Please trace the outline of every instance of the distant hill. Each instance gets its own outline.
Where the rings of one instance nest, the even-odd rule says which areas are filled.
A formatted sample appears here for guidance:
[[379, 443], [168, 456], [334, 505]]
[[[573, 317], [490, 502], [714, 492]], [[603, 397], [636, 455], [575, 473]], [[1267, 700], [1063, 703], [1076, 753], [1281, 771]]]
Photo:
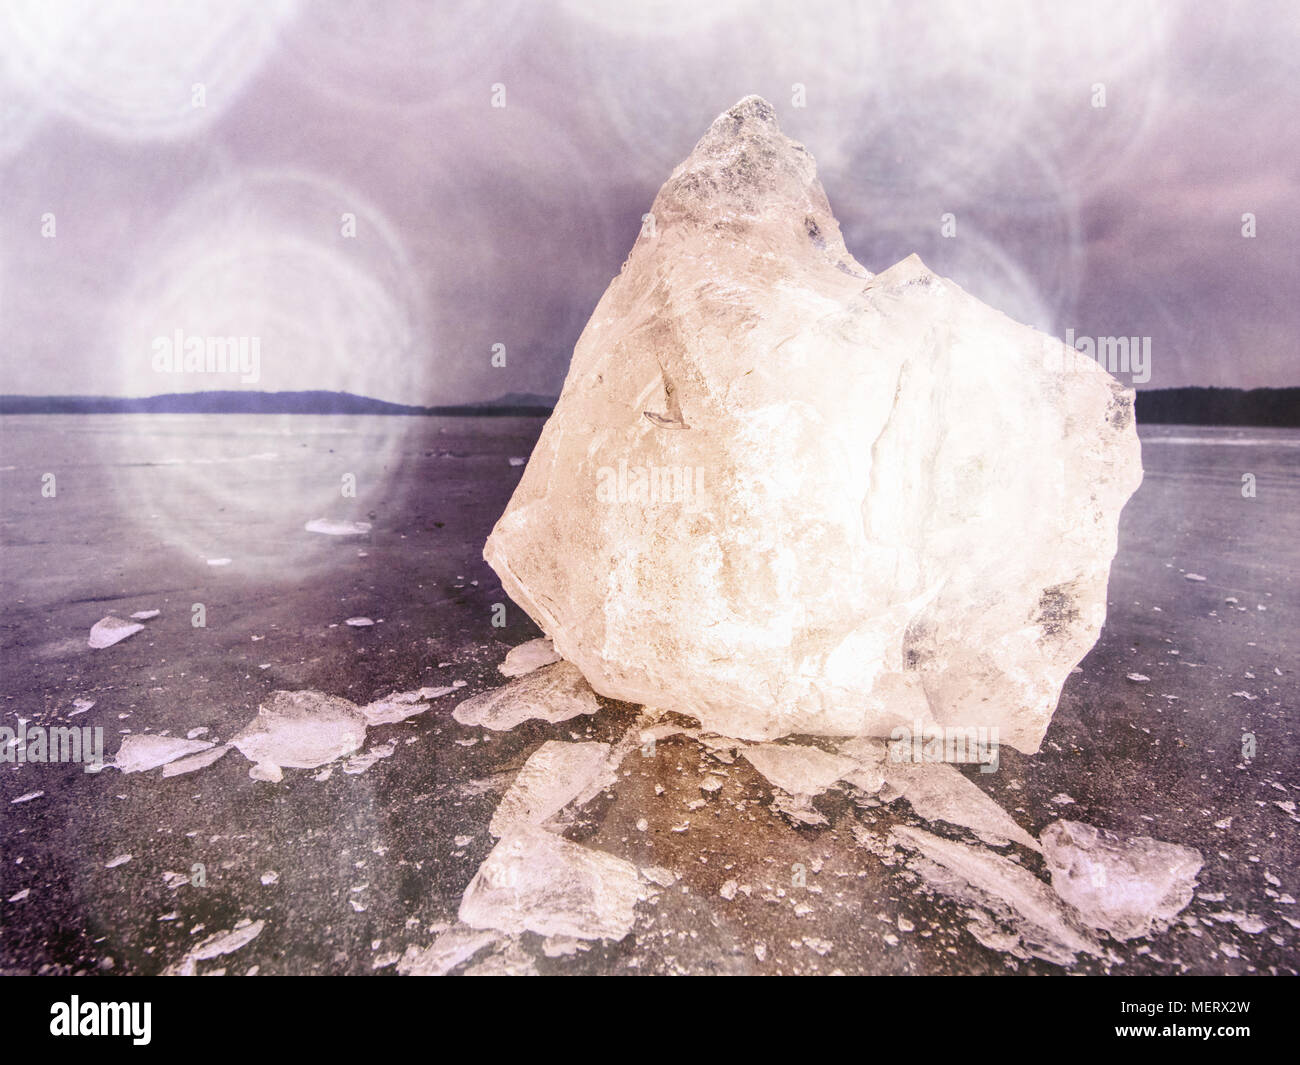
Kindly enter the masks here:
[[1275, 427], [1300, 427], [1300, 388], [1265, 388], [1250, 390], [1223, 388], [1186, 387], [1182, 388], [1139, 390], [1136, 395], [1136, 415], [1138, 423]]
[[[320, 391], [267, 392], [234, 390], [168, 394], [139, 398], [92, 396], [38, 396], [0, 395], [0, 415], [35, 414], [141, 413], [402, 415], [415, 416], [542, 416], [551, 414], [557, 399], [532, 393], [509, 393], [493, 400], [461, 404], [430, 406], [405, 405], [342, 392]], [[1300, 427], [1300, 388], [1240, 390], [1236, 389], [1189, 387], [1137, 391], [1136, 413], [1139, 424], [1171, 424]]]
[[556, 401], [547, 397], [530, 394], [512, 393], [494, 400], [465, 404], [430, 406], [405, 405], [342, 392], [318, 391], [265, 392], [232, 390], [166, 394], [149, 397], [57, 396], [0, 395], [0, 414], [179, 413], [228, 414], [315, 414], [441, 416], [518, 416], [549, 415]]

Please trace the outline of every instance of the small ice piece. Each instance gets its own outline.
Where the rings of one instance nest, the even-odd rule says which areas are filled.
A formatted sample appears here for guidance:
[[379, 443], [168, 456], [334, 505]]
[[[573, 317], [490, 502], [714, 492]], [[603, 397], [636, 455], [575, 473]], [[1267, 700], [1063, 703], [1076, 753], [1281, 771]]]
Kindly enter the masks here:
[[338, 536], [363, 535], [370, 532], [372, 524], [365, 522], [357, 522], [321, 518], [308, 521], [304, 527], [305, 531], [326, 535]]
[[1143, 837], [1126, 838], [1076, 821], [1058, 821], [1048, 826], [1040, 836], [1053, 888], [1089, 925], [1109, 932], [1115, 939], [1128, 940], [1162, 930], [1192, 901], [1197, 875], [1203, 864], [1201, 853], [1191, 848]]
[[24, 888], [8, 898], [8, 903], [16, 903], [24, 900], [30, 896], [30, 888]]
[[1104, 954], [1100, 946], [1084, 929], [1076, 927], [1060, 900], [1045, 883], [1014, 861], [983, 848], [946, 840], [918, 829], [898, 825], [890, 831], [890, 842], [918, 853], [921, 857], [908, 863], [933, 889], [962, 901], [973, 902], [989, 912], [977, 915], [967, 929], [983, 945], [1024, 957], [1032, 955], [1058, 965], [1072, 964], [1077, 953]]
[[426, 711], [429, 707], [428, 701], [456, 691], [454, 687], [448, 686], [440, 688], [424, 687], [417, 690], [388, 695], [359, 708], [370, 726], [395, 723]]
[[826, 752], [811, 745], [764, 743], [744, 748], [743, 755], [770, 784], [790, 794], [809, 797], [821, 794], [843, 777], [854, 772], [859, 764], [851, 758]]
[[165, 970], [164, 975], [174, 975], [189, 976], [196, 975], [196, 965], [198, 961], [208, 960], [237, 951], [257, 937], [266, 925], [264, 919], [253, 922], [246, 918], [236, 924], [233, 929], [211, 935], [187, 953], [180, 963]]
[[279, 881], [280, 875], [278, 871], [270, 870], [261, 874], [260, 881], [264, 886], [273, 886]]
[[1212, 920], [1224, 923], [1234, 923], [1242, 932], [1253, 935], [1259, 934], [1267, 930], [1268, 926], [1259, 916], [1238, 911], [1225, 911], [1208, 915]]
[[1146, 683], [1150, 681], [1150, 677], [1140, 673], [1133, 672], [1126, 675], [1126, 679], [1135, 683]]
[[315, 768], [357, 751], [364, 742], [367, 722], [354, 703], [313, 690], [273, 692], [268, 700], [259, 707], [258, 715], [229, 742], [251, 761], [283, 767]]
[[1204, 582], [1208, 579], [1206, 577], [1195, 573], [1187, 573], [1184, 575], [1186, 580], [1194, 582]]
[[229, 558], [213, 558], [206, 560], [208, 566], [215, 567], [222, 567], [230, 565], [232, 560]]
[[516, 677], [525, 675], [541, 667], [560, 661], [560, 655], [555, 651], [550, 638], [538, 638], [517, 646], [508, 653], [505, 659], [498, 667], [499, 671], [507, 677]]
[[124, 853], [117, 856], [105, 863], [104, 868], [111, 869], [127, 863], [131, 861], [133, 856], [128, 853]]
[[361, 616], [357, 616], [346, 619], [344, 624], [351, 627], [372, 627], [375, 623], [372, 618]]
[[1048, 801], [1058, 805], [1066, 805], [1075, 804], [1075, 800], [1067, 794], [1063, 792], [1055, 795]]
[[230, 745], [223, 745], [176, 760], [164, 766], [162, 776], [166, 778], [191, 772], [210, 766], [223, 757], [230, 749]]
[[738, 881], [734, 879], [728, 879], [719, 889], [719, 894], [724, 900], [729, 901], [734, 900], [739, 889]]
[[151, 609], [133, 612], [130, 617], [137, 621], [144, 621], [149, 620], [160, 615], [161, 609]]
[[926, 763], [914, 764], [886, 762], [884, 768], [885, 780], [910, 803], [917, 816], [927, 820], [940, 820], [968, 828], [984, 842], [996, 846], [1005, 845], [1009, 839], [1033, 851], [1041, 851], [1038, 842], [1026, 831], [999, 805], [952, 765], [941, 763]]
[[522, 457], [512, 456], [508, 459], [510, 467], [519, 467], [525, 465], [526, 459]]
[[266, 782], [277, 783], [283, 781], [283, 773], [280, 766], [272, 762], [259, 762], [250, 767], [248, 775], [251, 779]]
[[87, 712], [96, 705], [96, 700], [87, 698], [77, 698], [73, 700], [73, 708], [68, 714], [69, 717], [77, 716]]
[[147, 734], [131, 734], [123, 740], [112, 765], [124, 773], [132, 773], [148, 771], [193, 754], [211, 749], [215, 745], [208, 741], [195, 740]]
[[109, 614], [91, 628], [88, 643], [89, 647], [96, 649], [107, 648], [135, 634], [144, 628], [143, 624], [127, 621]]
[[641, 890], [636, 866], [607, 853], [578, 845], [541, 829], [524, 826], [501, 840], [485, 860], [464, 893], [459, 910], [460, 920], [474, 928], [493, 929], [511, 934], [531, 931], [543, 936], [570, 936], [582, 939], [620, 940], [631, 931]]
[[606, 743], [553, 741], [544, 742], [528, 759], [503, 797], [492, 818], [489, 829], [493, 836], [501, 837], [522, 826], [541, 825], [576, 799], [579, 805], [616, 780], [607, 762], [611, 747]]
[[377, 761], [391, 756], [395, 750], [395, 743], [391, 742], [373, 747], [363, 754], [353, 756], [343, 765], [343, 773], [351, 775], [357, 775], [366, 771]]
[[526, 720], [538, 718], [554, 724], [581, 715], [595, 714], [599, 708], [595, 694], [577, 667], [562, 661], [541, 668], [500, 688], [477, 695], [457, 706], [453, 712], [454, 719], [465, 725], [479, 725], [495, 731], [509, 730]]
[[19, 804], [29, 802], [41, 797], [45, 794], [43, 790], [36, 790], [24, 794], [12, 800], [10, 804]]
[[408, 946], [398, 963], [398, 972], [403, 975], [414, 976], [444, 976], [458, 966], [471, 960], [484, 949], [501, 938], [497, 932], [471, 928], [465, 925], [457, 925], [438, 936], [430, 947], [421, 949], [414, 946]]
[[211, 730], [206, 726], [205, 726], [192, 729], [187, 732], [187, 739], [196, 739], [207, 734]]

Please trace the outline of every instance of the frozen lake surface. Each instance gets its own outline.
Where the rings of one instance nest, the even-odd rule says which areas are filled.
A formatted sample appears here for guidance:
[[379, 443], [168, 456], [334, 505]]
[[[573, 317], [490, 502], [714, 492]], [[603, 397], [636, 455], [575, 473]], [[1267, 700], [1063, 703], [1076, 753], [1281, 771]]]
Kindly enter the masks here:
[[[539, 419], [268, 416], [16, 416], [0, 420], [0, 663], [4, 723], [102, 727], [110, 756], [128, 733], [229, 740], [273, 689], [316, 689], [363, 704], [386, 693], [465, 682], [465, 697], [502, 684], [496, 665], [537, 630], [505, 597], [479, 553], [542, 426]], [[1300, 431], [1155, 425], [1141, 429], [1145, 481], [1124, 511], [1103, 636], [1069, 683], [1039, 755], [1003, 750], [999, 772], [971, 778], [1033, 834], [1060, 817], [1194, 847], [1206, 857], [1196, 898], [1169, 932], [1113, 948], [1115, 960], [1080, 959], [1076, 971], [1191, 973], [1296, 971], [1300, 887], [1296, 805], [1300, 800], [1295, 637], [1300, 628]], [[394, 751], [357, 773], [287, 770], [280, 784], [249, 779], [247, 761], [231, 756], [190, 775], [87, 773], [67, 764], [0, 764], [0, 972], [162, 972], [214, 933], [265, 922], [231, 954], [200, 963], [200, 971], [283, 973], [392, 972], [396, 956], [454, 922], [462, 892], [493, 845], [486, 828], [511, 776], [545, 739], [616, 741], [637, 710], [605, 701], [600, 715], [549, 725], [536, 721], [499, 734], [455, 723], [453, 694], [422, 715], [370, 730]], [[924, 825], [901, 804], [869, 811], [831, 793], [816, 800], [829, 824], [798, 829], [771, 808], [769, 788], [747, 763], [707, 764], [695, 746], [671, 738], [651, 758], [631, 757], [617, 785], [582, 808], [568, 838], [678, 875], [625, 940], [550, 958], [529, 934], [521, 945], [541, 972], [1061, 972], [976, 943], [958, 904], [926, 894], [855, 841], [854, 826]], [[86, 646], [96, 621], [157, 609], [141, 631], [99, 651]], [[709, 768], [726, 771], [722, 789], [700, 791]], [[497, 603], [506, 603], [506, 627], [491, 625]], [[810, 886], [791, 886], [796, 864]]]

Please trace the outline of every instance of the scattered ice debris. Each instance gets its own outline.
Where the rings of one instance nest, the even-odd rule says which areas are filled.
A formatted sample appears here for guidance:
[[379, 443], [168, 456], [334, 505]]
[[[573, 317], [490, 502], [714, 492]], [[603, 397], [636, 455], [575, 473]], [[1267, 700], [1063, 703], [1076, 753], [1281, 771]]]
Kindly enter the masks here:
[[6, 900], [10, 903], [15, 903], [23, 901], [30, 896], [30, 888], [24, 888], [19, 891]]
[[1126, 675], [1126, 679], [1135, 683], [1146, 683], [1150, 681], [1150, 677], [1143, 674], [1134, 672]]
[[973, 903], [986, 912], [974, 911], [967, 929], [982, 945], [1023, 958], [1034, 956], [1058, 965], [1072, 964], [1078, 952], [1102, 956], [1102, 948], [1086, 930], [1077, 926], [1052, 890], [1022, 866], [985, 848], [949, 841], [915, 828], [896, 826], [890, 831], [890, 841], [917, 853], [918, 857], [908, 863], [932, 889], [962, 901]]
[[372, 627], [375, 623], [372, 618], [361, 616], [351, 617], [345, 620], [344, 624], [351, 627]]
[[212, 742], [148, 734], [131, 734], [124, 739], [111, 765], [125, 773], [132, 773], [149, 771], [186, 756], [208, 750], [214, 746]]
[[206, 560], [208, 566], [215, 567], [222, 567], [230, 565], [232, 560], [229, 558], [213, 558]]
[[475, 928], [494, 929], [515, 935], [529, 930], [544, 936], [571, 936], [582, 939], [621, 939], [631, 931], [641, 890], [636, 867], [618, 857], [575, 844], [540, 828], [522, 827], [501, 840], [488, 856], [465, 891], [459, 910], [460, 920]]
[[87, 712], [96, 705], [96, 700], [87, 698], [77, 698], [73, 700], [73, 708], [68, 714], [69, 717], [76, 716]]
[[[825, 825], [829, 823], [826, 817], [813, 807], [810, 795], [791, 795], [777, 790], [773, 796], [771, 805], [775, 811], [785, 816], [796, 824], [815, 826]], [[673, 828], [672, 831], [684, 831], [689, 825], [685, 825], [680, 828]]]
[[546, 938], [542, 944], [542, 950], [544, 955], [549, 958], [554, 958], [574, 955], [579, 952], [584, 952], [591, 949], [589, 943], [574, 937], [560, 936]]
[[132, 860], [132, 855], [127, 853], [116, 856], [105, 863], [104, 868], [111, 869], [126, 864]]
[[488, 956], [465, 969], [462, 975], [469, 977], [529, 976], [538, 975], [532, 958], [523, 948], [517, 939], [511, 938], [501, 941]]
[[261, 874], [260, 881], [263, 886], [272, 886], [279, 882], [280, 876], [279, 872], [274, 870], [270, 870]]
[[326, 535], [338, 536], [363, 535], [369, 533], [372, 527], [370, 523], [319, 518], [308, 521], [304, 527], [305, 531]]
[[436, 688], [424, 687], [417, 690], [392, 694], [381, 698], [361, 707], [360, 712], [371, 726], [383, 724], [396, 723], [426, 711], [429, 707], [428, 701], [450, 693], [457, 689], [453, 686]]
[[509, 730], [526, 720], [537, 718], [554, 724], [581, 715], [595, 714], [599, 708], [595, 694], [576, 666], [562, 661], [541, 668], [502, 687], [475, 696], [457, 706], [453, 712], [454, 719], [465, 725], [479, 725], [495, 731]]
[[505, 660], [498, 666], [499, 672], [508, 677], [516, 677], [525, 675], [541, 667], [560, 661], [560, 655], [554, 650], [551, 640], [547, 638], [538, 638], [517, 646], [507, 653]]
[[133, 620], [140, 621], [144, 621], [149, 620], [160, 615], [161, 609], [150, 609], [133, 612], [130, 616]]
[[1203, 864], [1201, 853], [1191, 848], [1143, 837], [1125, 838], [1076, 821], [1058, 821], [1048, 826], [1040, 836], [1053, 888], [1089, 925], [1107, 931], [1116, 939], [1125, 940], [1164, 930], [1192, 899], [1197, 875]]
[[176, 760], [164, 766], [162, 776], [166, 778], [191, 772], [208, 767], [218, 761], [231, 749], [229, 744], [225, 744]]
[[1196, 582], [1204, 582], [1208, 579], [1206, 577], [1195, 573], [1187, 573], [1184, 575], [1186, 580]]
[[253, 922], [246, 918], [236, 924], [232, 930], [211, 935], [187, 953], [180, 962], [164, 971], [164, 975], [185, 976], [197, 975], [197, 962], [207, 960], [237, 951], [257, 937], [266, 925], [264, 919]]
[[343, 767], [343, 773], [351, 775], [356, 775], [364, 772], [379, 760], [390, 757], [395, 751], [396, 744], [391, 741], [385, 744], [374, 746], [363, 754], [355, 755], [346, 762]]
[[1211, 919], [1218, 922], [1235, 924], [1242, 932], [1253, 935], [1259, 934], [1267, 930], [1268, 926], [1259, 916], [1236, 911], [1226, 911], [1208, 915]]
[[984, 842], [996, 846], [1003, 846], [1012, 841], [1034, 851], [1041, 851], [1038, 842], [975, 784], [952, 765], [941, 763], [895, 763], [886, 761], [884, 771], [887, 784], [909, 802], [917, 815], [927, 821], [940, 820], [968, 828]]
[[487, 947], [497, 942], [502, 937], [496, 932], [471, 928], [465, 925], [458, 925], [440, 934], [429, 947], [422, 949], [412, 946], [408, 947], [398, 962], [398, 972], [403, 975], [414, 976], [444, 976], [458, 966], [471, 960]]
[[367, 721], [354, 703], [313, 690], [276, 691], [259, 708], [258, 715], [229, 742], [250, 760], [260, 766], [315, 768], [357, 751], [364, 742]]
[[614, 773], [608, 763], [611, 748], [608, 743], [588, 742], [572, 743], [552, 740], [544, 743], [530, 756], [503, 797], [492, 818], [489, 831], [496, 837], [505, 836], [517, 828], [542, 824], [572, 802], [581, 804], [615, 781]]
[[144, 626], [137, 622], [132, 622], [110, 615], [102, 619], [91, 628], [88, 641], [89, 648], [98, 649], [107, 648], [129, 637], [142, 630]]
[[277, 783], [283, 781], [283, 772], [279, 765], [269, 762], [259, 762], [251, 766], [248, 772], [249, 779], [265, 782]]
[[742, 754], [769, 783], [790, 795], [810, 797], [821, 794], [843, 777], [858, 768], [858, 763], [851, 758], [827, 752], [813, 746], [793, 744], [764, 743], [743, 748]]
[[659, 866], [642, 867], [641, 873], [649, 881], [663, 888], [672, 887], [678, 880], [677, 873], [667, 868]]
[[12, 800], [10, 804], [17, 804], [29, 802], [41, 797], [45, 794], [43, 790], [36, 790], [24, 794]]

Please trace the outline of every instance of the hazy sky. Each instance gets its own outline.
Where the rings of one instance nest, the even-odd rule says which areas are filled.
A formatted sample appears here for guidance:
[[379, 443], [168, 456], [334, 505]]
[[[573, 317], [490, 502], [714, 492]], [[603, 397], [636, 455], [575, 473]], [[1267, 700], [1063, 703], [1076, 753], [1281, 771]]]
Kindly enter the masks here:
[[[1300, 5], [1293, 3], [875, 3], [735, 0], [434, 2], [427, 0], [6, 1], [0, 8], [0, 310], [3, 392], [142, 394], [240, 385], [238, 378], [160, 374], [152, 365], [158, 336], [257, 336], [261, 389], [332, 388], [417, 404], [478, 399], [510, 392], [558, 393], [576, 337], [634, 241], [656, 190], [720, 111], [753, 91], [773, 102], [785, 132], [808, 145], [852, 253], [873, 272], [917, 251], [930, 267], [1016, 318], [1058, 334], [1151, 336], [1151, 386], [1300, 384], [1296, 345], [1300, 330]], [[493, 345], [505, 345], [506, 367], [491, 366]], [[954, 215], [956, 236], [943, 236], [943, 214]], [[1253, 214], [1256, 236], [1243, 237], [1244, 214]]]

